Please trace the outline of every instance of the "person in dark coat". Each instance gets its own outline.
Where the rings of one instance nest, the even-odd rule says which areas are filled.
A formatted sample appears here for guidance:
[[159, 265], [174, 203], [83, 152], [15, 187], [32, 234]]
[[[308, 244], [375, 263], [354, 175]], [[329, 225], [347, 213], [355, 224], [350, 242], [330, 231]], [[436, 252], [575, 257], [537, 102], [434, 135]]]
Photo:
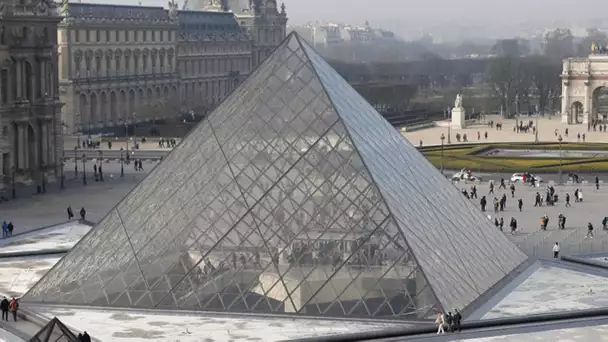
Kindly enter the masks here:
[[2, 320], [8, 321], [9, 303], [8, 299], [5, 296], [2, 301], [0, 303], [0, 309], [2, 312]]
[[85, 331], [84, 332], [82, 337], [82, 341], [85, 342], [91, 342], [91, 338], [89, 334]]
[[84, 207], [82, 207], [80, 211], [81, 220], [84, 221], [86, 216], [86, 211]]
[[452, 318], [453, 320], [453, 331], [456, 331], [461, 332], [461, 323], [462, 317], [460, 313], [456, 308]]
[[68, 220], [72, 221], [71, 220], [74, 216], [73, 210], [72, 210], [71, 206], [68, 206], [67, 211], [68, 216]]
[[12, 236], [14, 228], [14, 226], [12, 222], [13, 221], [10, 221], [7, 226], [8, 234], [8, 236]]

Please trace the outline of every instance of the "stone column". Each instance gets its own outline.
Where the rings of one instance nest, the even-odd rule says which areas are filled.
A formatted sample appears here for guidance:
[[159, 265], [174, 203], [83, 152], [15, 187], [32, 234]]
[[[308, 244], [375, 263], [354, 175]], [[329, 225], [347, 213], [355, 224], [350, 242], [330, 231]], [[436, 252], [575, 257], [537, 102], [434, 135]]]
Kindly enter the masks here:
[[41, 60], [39, 61], [40, 65], [40, 71], [39, 69], [40, 74], [36, 81], [39, 82], [40, 86], [40, 93], [43, 98], [46, 98], [47, 87], [48, 77], [46, 69], [47, 64], [47, 60]]
[[569, 95], [569, 84], [568, 80], [563, 82], [562, 91], [562, 108], [561, 123], [564, 124], [570, 124], [572, 123], [570, 119], [571, 113], [570, 114], [571, 109]]
[[23, 90], [23, 84], [24, 86], [23, 79], [23, 64], [22, 60], [17, 60], [15, 67], [16, 76], [16, 80], [17, 86], [15, 87], [16, 89], [16, 98], [18, 99], [22, 98]]
[[589, 80], [585, 81], [585, 90], [584, 105], [584, 109], [583, 124], [588, 124], [590, 121], [590, 117], [592, 112], [592, 108], [590, 92], [589, 81], [587, 81]]
[[27, 158], [26, 152], [27, 148], [26, 137], [26, 132], [25, 127], [22, 123], [18, 123], [18, 144], [17, 148], [18, 152], [18, 166], [16, 166], [20, 169], [26, 169], [27, 164], [26, 156]]
[[24, 159], [24, 169], [26, 170], [30, 168], [31, 167], [30, 162], [30, 156], [29, 135], [29, 131], [27, 123], [24, 123], [23, 125], [22, 123], [24, 135], [23, 133]]
[[48, 146], [49, 148], [49, 137], [48, 133], [49, 125], [49, 121], [45, 120], [43, 121], [42, 121], [40, 126], [41, 130], [40, 134], [41, 142], [41, 150], [42, 155], [40, 159], [45, 165], [49, 165], [49, 160], [48, 155], [49, 151]]

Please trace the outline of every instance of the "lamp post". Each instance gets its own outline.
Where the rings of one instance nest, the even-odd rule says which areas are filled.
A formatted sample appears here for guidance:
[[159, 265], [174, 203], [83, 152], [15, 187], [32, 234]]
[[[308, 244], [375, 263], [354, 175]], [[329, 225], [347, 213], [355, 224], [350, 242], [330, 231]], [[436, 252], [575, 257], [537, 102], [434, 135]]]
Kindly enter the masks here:
[[136, 126], [136, 114], [135, 111], [132, 115], [133, 126], [134, 130], [134, 141], [133, 145], [135, 150], [137, 148], [137, 144], [136, 139], [137, 141], [136, 134], [136, 130], [135, 132]]
[[60, 165], [60, 188], [63, 189], [65, 188], [64, 183], [64, 171], [65, 159], [63, 156], [60, 161], [61, 162]]
[[451, 144], [451, 129], [452, 117], [452, 113], [450, 108], [448, 108], [448, 132], [447, 143], [450, 144]]
[[127, 160], [129, 159], [128, 153], [129, 149], [129, 134], [128, 127], [128, 123], [125, 119], [125, 126], [126, 142]]
[[15, 179], [15, 173], [16, 169], [15, 166], [12, 166], [12, 199], [15, 199], [16, 197]]
[[42, 193], [46, 193], [46, 178], [45, 176], [46, 166], [43, 162], [40, 167], [42, 172]]
[[98, 169], [99, 177], [100, 181], [104, 182], [103, 175], [102, 165], [103, 163], [103, 152], [101, 149], [99, 152], [99, 160], [100, 160]]
[[120, 153], [121, 170], [121, 172], [120, 177], [123, 178], [124, 176], [124, 164], [123, 153], [123, 149], [121, 146]]
[[86, 170], [86, 154], [84, 153], [82, 154], [83, 172], [83, 185], [87, 185]]
[[562, 143], [563, 139], [561, 135], [561, 133], [558, 138], [559, 146], [559, 150], [560, 166], [558, 176], [559, 174], [559, 184], [563, 183], [562, 182]]
[[441, 173], [443, 176], [444, 172], [443, 160], [444, 154], [444, 144], [445, 136], [442, 132], [440, 139], [441, 139], [441, 149], [440, 166]]
[[74, 149], [74, 165], [75, 176], [78, 176], [78, 164], [77, 157], [78, 147], [77, 145]]

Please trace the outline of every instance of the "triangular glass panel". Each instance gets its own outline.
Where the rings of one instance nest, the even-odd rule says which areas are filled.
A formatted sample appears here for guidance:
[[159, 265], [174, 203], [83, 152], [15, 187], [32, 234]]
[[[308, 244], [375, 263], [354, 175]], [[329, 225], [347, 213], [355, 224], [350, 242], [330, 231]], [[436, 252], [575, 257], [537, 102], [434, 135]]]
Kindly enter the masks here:
[[465, 308], [525, 260], [524, 254], [490, 224], [436, 169], [362, 98], [298, 35], [293, 32], [238, 88], [204, 120], [115, 208], [25, 295], [23, 301], [110, 306], [313, 315], [347, 317], [416, 319], [427, 318], [433, 308]]

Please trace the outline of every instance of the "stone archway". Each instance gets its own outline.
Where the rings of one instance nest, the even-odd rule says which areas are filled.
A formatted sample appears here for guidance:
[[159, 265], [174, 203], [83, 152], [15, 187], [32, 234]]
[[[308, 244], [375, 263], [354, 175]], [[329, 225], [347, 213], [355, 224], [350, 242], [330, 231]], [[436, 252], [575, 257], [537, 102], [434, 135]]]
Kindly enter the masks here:
[[578, 101], [577, 101], [573, 103], [572, 103], [569, 114], [570, 118], [569, 119], [569, 123], [573, 123], [575, 124], [582, 123], [584, 112], [584, 107], [582, 103]]
[[[120, 106], [120, 112], [118, 116], [119, 117], [119, 121], [126, 122], [127, 117], [130, 115], [127, 112], [127, 98], [125, 90], [121, 90], [120, 93], [120, 100], [119, 98]], [[121, 121], [123, 120], [125, 120], [125, 121]]]
[[601, 86], [596, 88], [593, 92], [592, 99], [592, 115], [590, 120], [594, 120], [606, 118], [608, 115], [608, 86]]
[[110, 96], [110, 115], [109, 120], [110, 118], [111, 125], [116, 126], [117, 124], [117, 99], [115, 91], [111, 91]]
[[129, 115], [133, 115], [134, 111], [135, 113], [136, 103], [135, 90], [131, 89], [129, 91], [129, 104], [128, 109], [129, 107], [128, 114]]
[[102, 127], [107, 125], [108, 124], [106, 119], [107, 117], [107, 95], [105, 91], [100, 93], [100, 113], [99, 118]]
[[80, 126], [80, 131], [85, 131], [85, 127], [86, 123], [90, 120], [89, 117], [89, 107], [87, 98], [85, 94], [81, 93], [79, 97], [80, 122], [75, 123]]
[[98, 106], [97, 94], [95, 93], [91, 93], [89, 103], [90, 101], [90, 113], [88, 125], [89, 133], [90, 135], [90, 129], [96, 126], [99, 120], [98, 121], [97, 104]]

